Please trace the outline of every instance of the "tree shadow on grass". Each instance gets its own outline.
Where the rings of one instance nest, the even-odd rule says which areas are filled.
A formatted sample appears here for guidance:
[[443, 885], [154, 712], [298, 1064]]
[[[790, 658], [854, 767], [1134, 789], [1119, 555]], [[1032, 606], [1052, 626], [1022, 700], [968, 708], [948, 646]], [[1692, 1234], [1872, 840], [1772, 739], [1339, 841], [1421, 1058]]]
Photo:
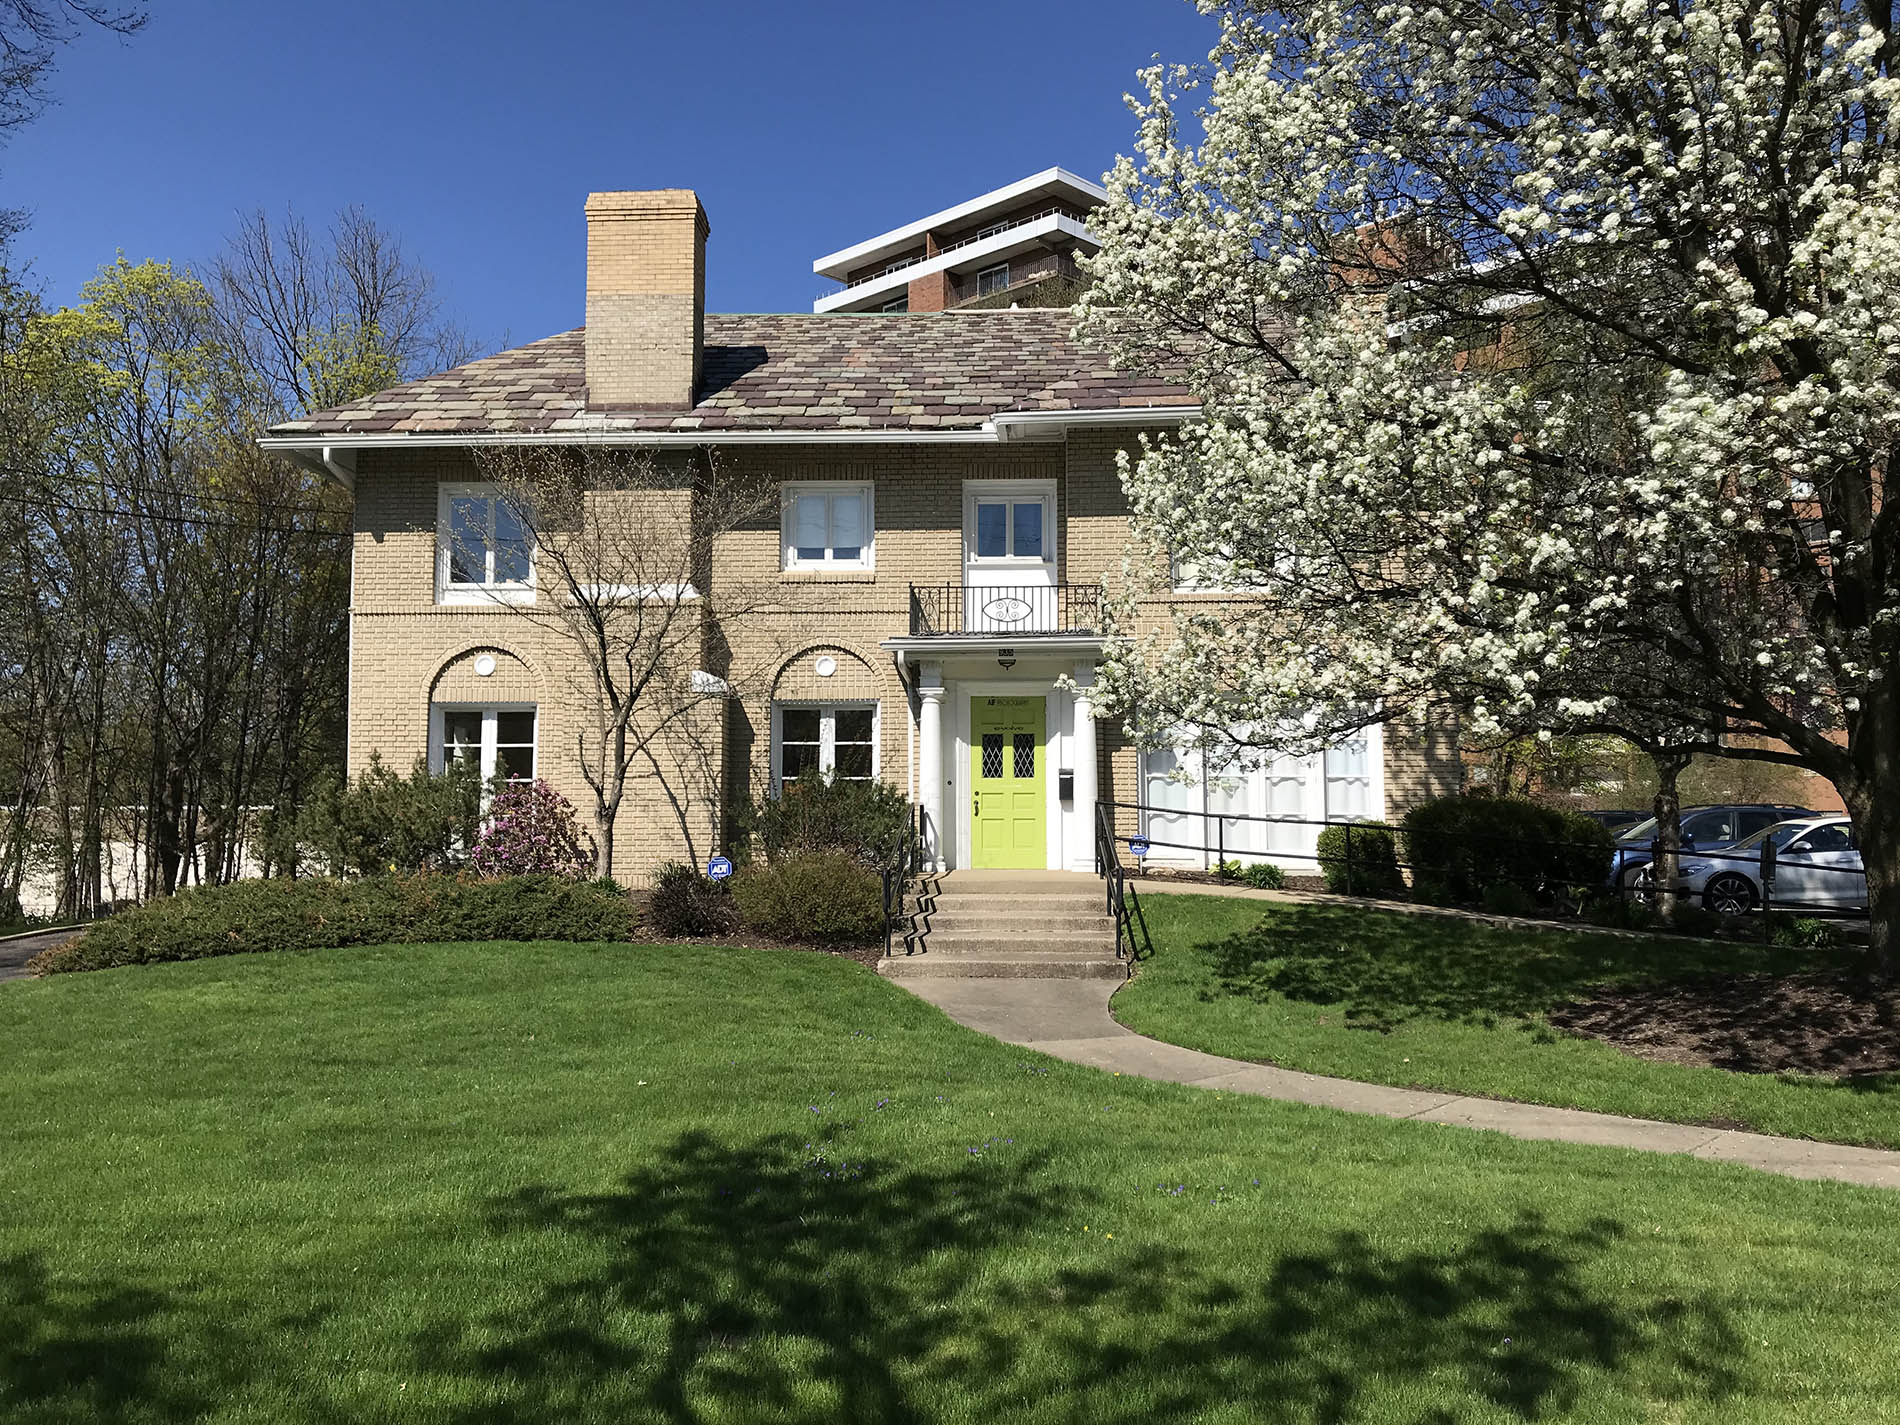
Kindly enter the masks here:
[[1264, 1001], [1275, 994], [1297, 1001], [1341, 1005], [1350, 1026], [1389, 1032], [1414, 1018], [1485, 1025], [1540, 1015], [1603, 984], [1764, 969], [1784, 970], [1805, 962], [1763, 947], [1596, 936], [1565, 931], [1529, 932], [1404, 913], [1378, 914], [1356, 908], [1274, 907], [1256, 928], [1200, 948], [1212, 958], [1220, 995]]
[[913, 1422], [948, 1416], [1147, 1422], [1245, 1402], [1249, 1419], [1348, 1422], [1397, 1396], [1443, 1402], [1406, 1420], [1450, 1421], [1481, 1400], [1521, 1420], [1552, 1418], [1589, 1393], [1616, 1385], [1647, 1401], [1727, 1396], [1744, 1349], [1718, 1306], [1594, 1283], [1597, 1259], [1618, 1247], [1614, 1225], [1555, 1230], [1533, 1216], [1452, 1239], [1442, 1250], [1389, 1251], [1348, 1232], [1276, 1260], [1239, 1259], [1218, 1235], [1199, 1234], [1197, 1245], [1120, 1246], [1081, 1226], [1101, 1219], [1102, 1199], [1047, 1188], [1037, 1159], [981, 1150], [935, 1172], [843, 1155], [776, 1136], [733, 1146], [695, 1133], [606, 1193], [527, 1189], [494, 1204], [486, 1228], [525, 1261], [545, 1252], [588, 1263], [489, 1315], [442, 1320], [419, 1335], [420, 1366], [472, 1404], [461, 1418], [486, 1425], [556, 1419]]
[[176, 1305], [163, 1293], [105, 1281], [56, 1278], [37, 1253], [0, 1258], [0, 1419], [15, 1425], [195, 1418], [210, 1408], [210, 1398], [198, 1390], [194, 1372], [169, 1369], [175, 1355]]

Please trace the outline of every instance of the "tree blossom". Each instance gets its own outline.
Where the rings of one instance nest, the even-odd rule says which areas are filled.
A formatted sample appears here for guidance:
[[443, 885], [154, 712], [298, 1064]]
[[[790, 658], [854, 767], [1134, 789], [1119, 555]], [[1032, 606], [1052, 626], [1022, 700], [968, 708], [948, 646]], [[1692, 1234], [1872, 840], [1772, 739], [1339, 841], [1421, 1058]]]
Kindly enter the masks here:
[[[1223, 39], [1204, 65], [1145, 71], [1135, 155], [1116, 163], [1081, 326], [1128, 362], [1186, 368], [1206, 419], [1144, 446], [1121, 470], [1139, 533], [1099, 695], [1148, 738], [1233, 728], [1297, 751], [1375, 716], [1432, 699], [1459, 704], [1480, 729], [1614, 730], [1670, 744], [1805, 766], [1832, 779], [1850, 807], [1868, 866], [1877, 962], [1889, 964], [1900, 919], [1900, 527], [1886, 479], [1900, 420], [1900, 169], [1890, 143], [1894, 40], [1858, 7], [1753, 0], [1415, 3], [1237, 3], [1217, 4]], [[1176, 600], [1152, 618], [1170, 561], [1236, 598]]]

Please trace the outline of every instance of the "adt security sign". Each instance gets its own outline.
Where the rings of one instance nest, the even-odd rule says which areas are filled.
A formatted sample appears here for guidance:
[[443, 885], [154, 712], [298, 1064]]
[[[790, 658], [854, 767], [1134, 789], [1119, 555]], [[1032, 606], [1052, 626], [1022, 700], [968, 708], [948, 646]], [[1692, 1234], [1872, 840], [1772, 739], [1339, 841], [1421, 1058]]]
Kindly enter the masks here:
[[1129, 839], [1128, 845], [1131, 854], [1139, 860], [1146, 857], [1150, 850], [1150, 842], [1144, 837], [1134, 837]]
[[714, 881], [719, 881], [730, 877], [733, 871], [732, 861], [723, 856], [714, 856], [707, 862], [707, 876]]

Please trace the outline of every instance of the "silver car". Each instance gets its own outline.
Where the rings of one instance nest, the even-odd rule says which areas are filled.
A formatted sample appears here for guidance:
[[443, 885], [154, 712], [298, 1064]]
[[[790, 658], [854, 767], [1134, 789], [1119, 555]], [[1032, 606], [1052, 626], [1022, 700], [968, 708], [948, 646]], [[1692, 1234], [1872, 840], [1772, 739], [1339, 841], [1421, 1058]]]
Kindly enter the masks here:
[[1776, 853], [1771, 902], [1776, 909], [1842, 910], [1867, 906], [1867, 885], [1862, 860], [1850, 821], [1843, 817], [1817, 817], [1780, 822], [1718, 853], [1686, 852], [1681, 859], [1678, 893], [1698, 897], [1706, 908], [1721, 915], [1741, 915], [1762, 905], [1761, 856], [1763, 842], [1773, 839]]

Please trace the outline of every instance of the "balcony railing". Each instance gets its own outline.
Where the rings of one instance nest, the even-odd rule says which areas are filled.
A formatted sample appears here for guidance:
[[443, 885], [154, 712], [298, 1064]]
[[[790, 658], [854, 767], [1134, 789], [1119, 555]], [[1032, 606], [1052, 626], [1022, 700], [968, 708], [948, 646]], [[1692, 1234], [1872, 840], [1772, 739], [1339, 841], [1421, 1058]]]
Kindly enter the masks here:
[[1057, 205], [1047, 207], [1030, 214], [990, 225], [970, 236], [940, 247], [936, 252], [921, 254], [893, 261], [877, 271], [846, 282], [845, 291], [882, 279], [895, 273], [1015, 229], [1054, 217], [1066, 217], [1079, 224], [1086, 224], [1088, 218], [1066, 207]]
[[1101, 628], [1101, 585], [1060, 583], [1020, 586], [1002, 586], [961, 584], [910, 586], [910, 623], [912, 636], [988, 636], [1018, 638], [1061, 635], [1093, 635]]

